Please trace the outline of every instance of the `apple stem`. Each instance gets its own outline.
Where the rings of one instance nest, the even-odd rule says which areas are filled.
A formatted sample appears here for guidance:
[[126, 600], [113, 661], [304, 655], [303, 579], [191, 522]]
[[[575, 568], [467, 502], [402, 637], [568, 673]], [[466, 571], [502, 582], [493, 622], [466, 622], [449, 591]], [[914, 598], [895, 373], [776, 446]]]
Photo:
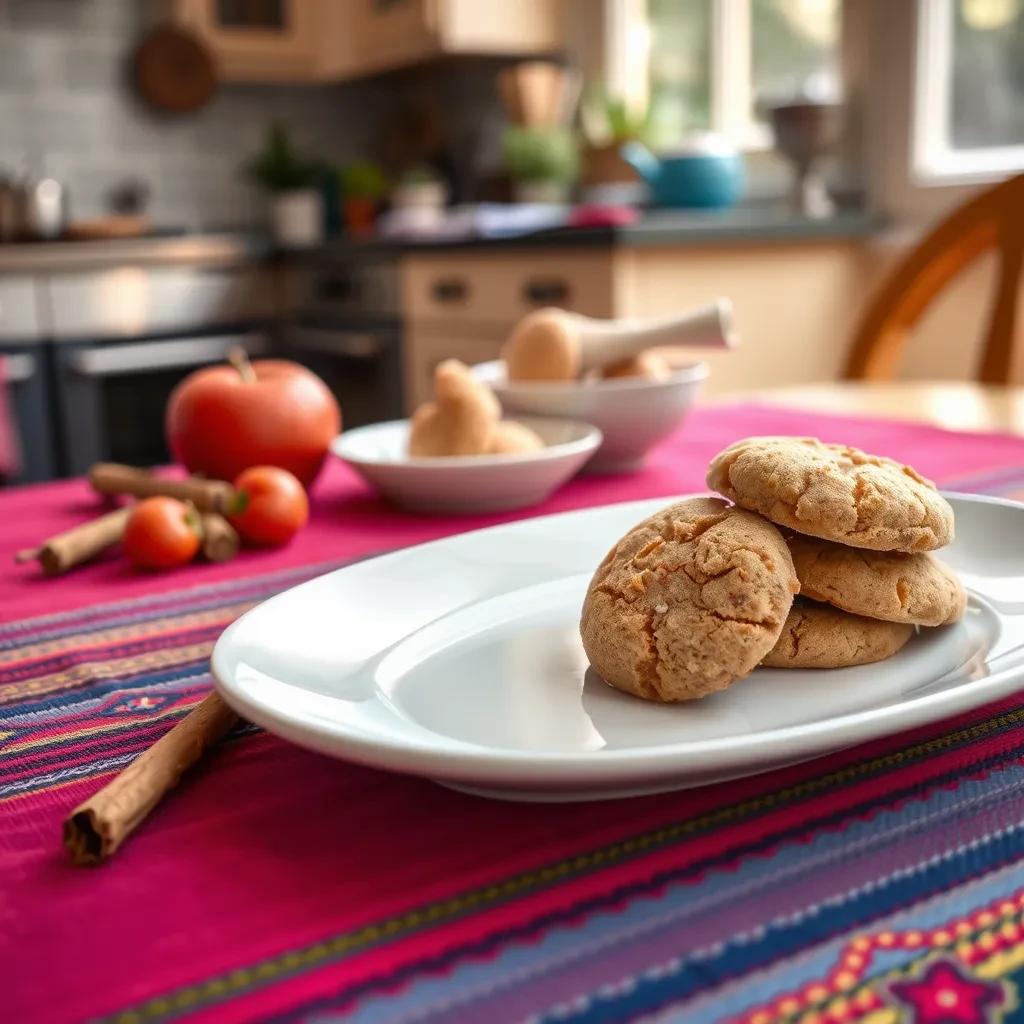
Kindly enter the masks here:
[[254, 383], [256, 380], [255, 372], [246, 352], [241, 346], [235, 346], [228, 351], [227, 358], [230, 363], [236, 370], [245, 383]]

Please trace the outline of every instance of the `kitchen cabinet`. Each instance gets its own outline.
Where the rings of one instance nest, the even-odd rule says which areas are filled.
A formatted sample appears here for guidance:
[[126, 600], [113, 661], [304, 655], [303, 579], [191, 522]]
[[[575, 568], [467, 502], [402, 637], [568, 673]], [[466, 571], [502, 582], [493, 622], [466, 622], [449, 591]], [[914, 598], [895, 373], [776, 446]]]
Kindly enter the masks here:
[[411, 413], [420, 403], [433, 399], [433, 374], [437, 365], [447, 359], [457, 358], [468, 366], [497, 359], [503, 340], [502, 332], [487, 329], [461, 336], [450, 332], [439, 333], [429, 327], [423, 328], [412, 327], [402, 334], [403, 395], [407, 409]]
[[[328, 52], [325, 47], [324, 30], [338, 28], [338, 9], [346, 5], [331, 0], [175, 0], [175, 18], [179, 23], [195, 32], [212, 51], [217, 61], [219, 74], [225, 80], [248, 81], [316, 81], [324, 75], [328, 66]], [[339, 46], [344, 36], [336, 31]]]
[[557, 52], [564, 43], [565, 0], [328, 0], [175, 0], [176, 20], [199, 34], [216, 56], [221, 76], [228, 81], [338, 81], [415, 64], [443, 56], [460, 54], [529, 55]]
[[546, 306], [558, 306], [588, 315], [605, 317], [614, 315], [614, 260], [608, 250], [531, 250], [523, 251], [466, 250], [443, 254], [409, 254], [401, 263], [401, 293], [404, 318], [403, 357], [406, 404], [410, 409], [431, 397], [433, 369], [442, 359], [457, 358], [468, 364], [495, 359], [509, 328], [530, 311]]
[[556, 52], [564, 43], [565, 0], [423, 0], [350, 0], [348, 29], [351, 34], [353, 55], [347, 74], [363, 74], [416, 63], [435, 57], [454, 54], [525, 55]]

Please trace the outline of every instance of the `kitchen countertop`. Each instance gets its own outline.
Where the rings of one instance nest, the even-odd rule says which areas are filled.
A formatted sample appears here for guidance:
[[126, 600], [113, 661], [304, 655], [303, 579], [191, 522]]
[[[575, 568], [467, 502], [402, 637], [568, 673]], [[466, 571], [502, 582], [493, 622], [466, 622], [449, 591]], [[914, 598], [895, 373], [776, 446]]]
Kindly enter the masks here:
[[497, 249], [523, 247], [631, 246], [635, 247], [680, 246], [743, 242], [759, 243], [865, 237], [877, 234], [885, 227], [885, 219], [877, 213], [857, 210], [844, 211], [825, 219], [802, 217], [776, 206], [740, 206], [725, 211], [650, 211], [640, 217], [634, 224], [616, 227], [578, 228], [562, 227], [509, 237], [469, 237], [454, 239], [353, 240], [345, 238], [330, 240], [320, 251], [334, 256], [415, 252], [445, 252], [466, 249]]
[[656, 246], [681, 246], [858, 238], [878, 234], [886, 224], [879, 214], [851, 209], [821, 220], [801, 217], [775, 206], [742, 206], [724, 211], [650, 211], [628, 226], [588, 228], [555, 228], [512, 237], [471, 237], [455, 239], [354, 240], [338, 237], [313, 250], [275, 251], [259, 231], [170, 234], [131, 239], [0, 244], [0, 273], [38, 273], [67, 272], [121, 266], [230, 264], [268, 257], [299, 262], [324, 256], [343, 258], [347, 256], [386, 258], [408, 252], [452, 252], [468, 249], [512, 249], [525, 247]]
[[0, 244], [0, 273], [55, 273], [129, 266], [172, 265], [221, 265], [245, 262], [265, 255], [270, 250], [265, 236], [255, 232], [225, 232], [164, 234], [134, 238], [81, 241], [55, 241]]

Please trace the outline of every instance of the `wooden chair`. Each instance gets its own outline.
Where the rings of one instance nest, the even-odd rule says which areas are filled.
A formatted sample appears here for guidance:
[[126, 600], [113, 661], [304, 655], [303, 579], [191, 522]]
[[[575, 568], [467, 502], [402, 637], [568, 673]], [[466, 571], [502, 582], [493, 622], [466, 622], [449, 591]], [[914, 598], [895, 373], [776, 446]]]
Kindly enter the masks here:
[[1024, 383], [1021, 365], [1014, 365], [1024, 354], [1014, 352], [1017, 339], [1021, 287], [1024, 270], [1024, 175], [1019, 175], [981, 193], [961, 207], [927, 235], [873, 298], [857, 329], [844, 373], [848, 379], [885, 380], [893, 378], [896, 362], [909, 333], [938, 293], [956, 276], [983, 253], [993, 248], [998, 251], [999, 265], [994, 297], [977, 380], [991, 384]]

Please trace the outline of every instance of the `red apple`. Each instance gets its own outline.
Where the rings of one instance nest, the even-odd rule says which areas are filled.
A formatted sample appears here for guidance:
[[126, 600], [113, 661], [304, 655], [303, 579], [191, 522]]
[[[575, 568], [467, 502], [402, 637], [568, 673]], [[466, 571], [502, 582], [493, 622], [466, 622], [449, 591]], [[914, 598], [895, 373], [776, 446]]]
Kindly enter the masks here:
[[300, 365], [285, 360], [258, 360], [250, 364], [243, 356], [232, 356], [232, 364], [201, 369], [191, 374], [177, 386], [170, 397], [166, 412], [166, 435], [171, 452], [190, 472], [232, 482], [243, 470], [256, 465], [271, 465], [287, 469], [308, 487], [318, 474], [331, 441], [341, 430], [341, 412], [333, 395], [319, 377]]

